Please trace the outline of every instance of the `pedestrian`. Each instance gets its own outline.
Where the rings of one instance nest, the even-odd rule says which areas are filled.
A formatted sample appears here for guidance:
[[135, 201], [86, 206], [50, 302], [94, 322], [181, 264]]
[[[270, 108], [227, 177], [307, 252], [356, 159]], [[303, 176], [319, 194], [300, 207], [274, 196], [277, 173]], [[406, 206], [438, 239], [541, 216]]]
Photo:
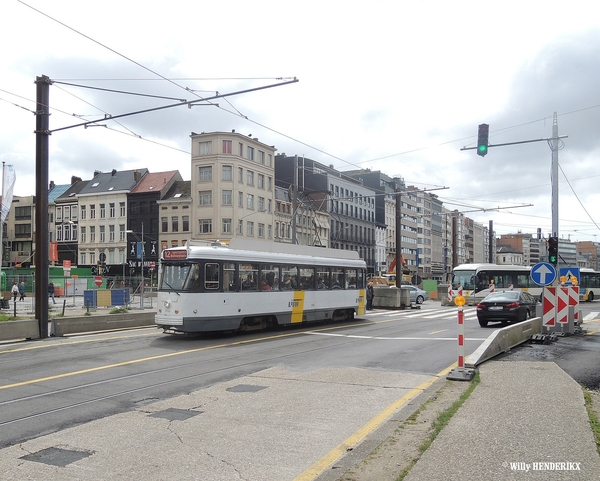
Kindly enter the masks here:
[[25, 295], [25, 286], [24, 282], [21, 282], [18, 288], [19, 294], [20, 294], [20, 298], [19, 301], [24, 301]]
[[375, 295], [372, 283], [368, 283], [367, 286], [366, 297], [367, 303], [366, 308], [367, 310], [371, 310], [373, 309], [372, 305]]
[[16, 302], [18, 294], [19, 294], [19, 288], [16, 281], [15, 281], [11, 289], [11, 294], [12, 294], [14, 298], [14, 302]]
[[52, 300], [54, 304], [56, 304], [55, 297], [55, 290], [54, 285], [52, 281], [50, 281], [48, 285], [48, 295]]

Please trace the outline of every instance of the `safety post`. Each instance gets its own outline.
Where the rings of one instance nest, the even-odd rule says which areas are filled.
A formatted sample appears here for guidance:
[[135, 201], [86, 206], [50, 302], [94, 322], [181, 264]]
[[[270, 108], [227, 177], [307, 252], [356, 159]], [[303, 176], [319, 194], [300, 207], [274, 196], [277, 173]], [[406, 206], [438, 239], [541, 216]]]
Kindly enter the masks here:
[[465, 369], [464, 364], [464, 356], [465, 358], [464, 349], [464, 312], [463, 307], [467, 301], [462, 294], [462, 287], [459, 285], [459, 295], [453, 300], [458, 309], [458, 366], [449, 372], [446, 378], [450, 380], [454, 380], [469, 381], [473, 379], [475, 372], [473, 369]]

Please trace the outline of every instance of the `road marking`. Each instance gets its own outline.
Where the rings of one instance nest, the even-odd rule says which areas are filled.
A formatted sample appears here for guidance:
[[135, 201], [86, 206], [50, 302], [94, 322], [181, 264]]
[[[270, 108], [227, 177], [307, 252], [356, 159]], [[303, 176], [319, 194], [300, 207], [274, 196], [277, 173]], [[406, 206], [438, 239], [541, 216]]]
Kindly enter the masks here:
[[435, 331], [428, 333], [431, 335], [443, 332], [448, 331], [448, 329], [444, 329], [444, 330]]
[[600, 314], [600, 312], [594, 311], [589, 313], [584, 317], [584, 321], [588, 320], [592, 320], [597, 318], [598, 314]]
[[319, 476], [334, 463], [361, 442], [387, 419], [399, 409], [428, 388], [438, 379], [446, 376], [451, 370], [457, 366], [456, 362], [433, 377], [414, 388], [383, 410], [339, 445], [327, 454], [305, 471], [294, 479], [294, 481], [311, 481]]
[[[387, 340], [430, 340], [457, 341], [457, 337], [412, 337], [394, 337], [372, 336], [367, 336], [351, 335], [335, 333], [314, 332], [310, 332], [310, 331], [305, 334], [313, 335], [317, 335], [335, 337], [353, 338], [362, 339]], [[488, 338], [465, 338], [466, 341], [484, 341]]]

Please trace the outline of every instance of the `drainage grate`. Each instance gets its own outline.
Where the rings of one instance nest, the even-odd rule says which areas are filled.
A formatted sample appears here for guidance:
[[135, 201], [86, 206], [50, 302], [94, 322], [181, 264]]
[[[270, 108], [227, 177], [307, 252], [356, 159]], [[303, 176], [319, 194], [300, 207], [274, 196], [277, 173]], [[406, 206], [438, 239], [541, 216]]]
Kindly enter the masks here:
[[172, 421], [178, 420], [179, 421], [184, 421], [199, 414], [203, 413], [203, 411], [197, 411], [180, 409], [170, 408], [168, 409], [151, 414], [150, 417], [163, 418]]
[[235, 386], [230, 388], [227, 388], [226, 391], [233, 392], [257, 392], [267, 388], [264, 386], [240, 384], [240, 385]]
[[95, 453], [93, 451], [77, 450], [70, 450], [52, 447], [44, 449], [35, 453], [28, 454], [20, 458], [28, 461], [32, 461], [60, 467], [64, 467], [72, 463], [88, 457]]

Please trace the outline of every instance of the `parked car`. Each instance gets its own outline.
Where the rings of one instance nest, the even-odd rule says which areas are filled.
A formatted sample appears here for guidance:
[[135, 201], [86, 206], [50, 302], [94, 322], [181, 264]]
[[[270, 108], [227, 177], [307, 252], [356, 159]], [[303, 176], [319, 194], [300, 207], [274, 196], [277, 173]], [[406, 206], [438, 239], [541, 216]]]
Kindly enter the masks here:
[[424, 290], [412, 285], [401, 285], [401, 288], [407, 289], [409, 290], [411, 303], [422, 304], [424, 301], [429, 299], [428, 293]]
[[536, 315], [536, 307], [539, 302], [537, 298], [525, 291], [515, 290], [508, 290], [489, 293], [477, 306], [477, 315], [480, 326], [485, 327], [490, 322], [501, 322], [504, 326], [509, 322], [520, 322], [530, 318]]

